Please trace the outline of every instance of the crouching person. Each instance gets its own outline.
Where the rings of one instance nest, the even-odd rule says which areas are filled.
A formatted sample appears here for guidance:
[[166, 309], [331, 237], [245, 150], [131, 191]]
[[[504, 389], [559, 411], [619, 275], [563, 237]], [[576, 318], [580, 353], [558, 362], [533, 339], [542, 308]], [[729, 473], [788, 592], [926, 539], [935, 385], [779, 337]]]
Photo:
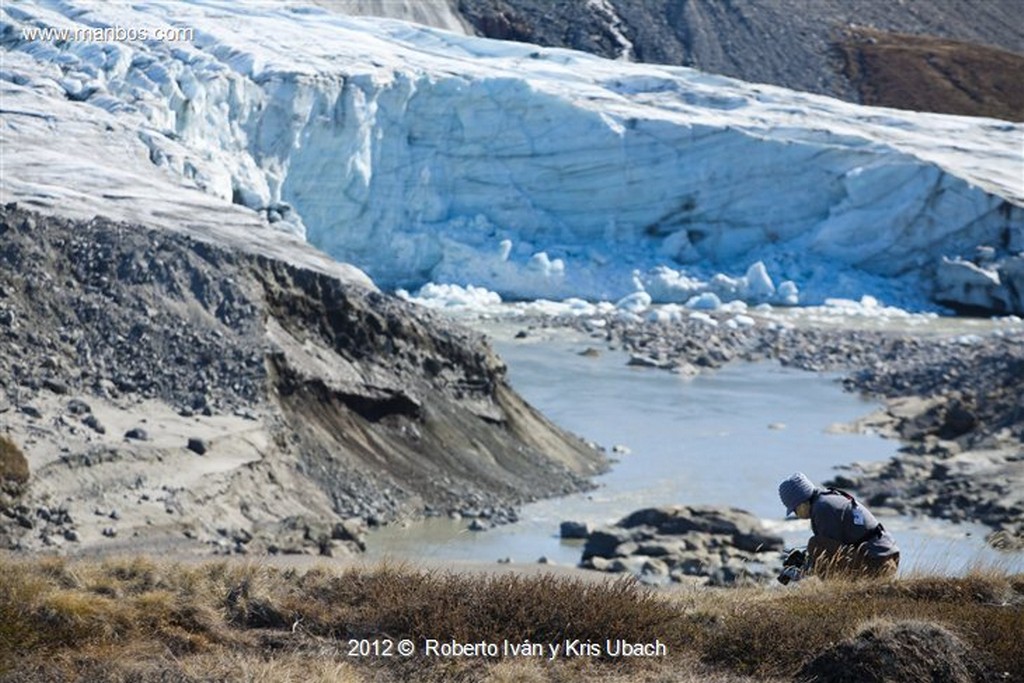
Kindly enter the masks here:
[[899, 549], [893, 537], [876, 519], [873, 514], [849, 493], [833, 488], [825, 489], [815, 486], [803, 473], [795, 473], [780, 484], [779, 494], [788, 514], [795, 514], [799, 519], [810, 519], [813, 536], [809, 539], [801, 567], [802, 573], [811, 573], [822, 579], [843, 577], [850, 578], [890, 578], [896, 574], [899, 562]]

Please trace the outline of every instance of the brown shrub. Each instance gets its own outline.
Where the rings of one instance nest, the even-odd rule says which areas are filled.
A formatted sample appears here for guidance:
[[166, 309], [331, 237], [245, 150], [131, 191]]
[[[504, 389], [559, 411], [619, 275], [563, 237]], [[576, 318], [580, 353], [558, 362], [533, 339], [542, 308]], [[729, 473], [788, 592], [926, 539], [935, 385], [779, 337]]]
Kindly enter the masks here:
[[[386, 566], [374, 571], [354, 570], [335, 577], [309, 572], [300, 580], [301, 602], [288, 607], [302, 613], [306, 627], [337, 638], [360, 637], [384, 632], [394, 637], [450, 639], [494, 642], [509, 641], [560, 642], [569, 638], [602, 643], [608, 637], [623, 638], [631, 642], [650, 642], [660, 638], [669, 648], [685, 639], [689, 630], [678, 609], [632, 580], [594, 583], [548, 576], [523, 576], [509, 573], [481, 576], [409, 571]], [[309, 604], [331, 606], [328, 611], [303, 608]]]

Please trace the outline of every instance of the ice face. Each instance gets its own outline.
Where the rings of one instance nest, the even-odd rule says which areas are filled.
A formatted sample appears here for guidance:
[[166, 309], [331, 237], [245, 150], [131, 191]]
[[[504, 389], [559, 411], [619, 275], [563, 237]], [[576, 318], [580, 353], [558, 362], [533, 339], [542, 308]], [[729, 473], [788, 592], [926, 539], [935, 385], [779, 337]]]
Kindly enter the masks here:
[[[35, 112], [57, 132], [74, 130], [83, 148], [104, 148], [106, 158], [77, 159], [70, 174], [67, 144], [35, 149], [46, 136], [41, 121], [4, 113], [4, 144], [24, 152], [6, 158], [5, 170], [21, 179], [3, 188], [4, 199], [45, 199], [55, 185], [70, 203], [79, 195], [110, 195], [99, 209], [160, 217], [154, 206], [174, 192], [193, 199], [198, 213], [229, 206], [239, 224], [260, 223], [306, 239], [340, 261], [356, 264], [384, 288], [415, 288], [429, 282], [481, 286], [513, 299], [580, 297], [614, 301], [642, 289], [658, 301], [685, 302], [709, 292], [719, 299], [792, 304], [873, 294], [891, 303], [925, 307], [941, 257], [970, 256], [979, 244], [1007, 254], [1024, 242], [1024, 189], [1021, 184], [1021, 124], [868, 108], [820, 97], [673, 68], [606, 60], [575, 52], [480, 39], [392, 20], [347, 17], [289, 3], [143, 2], [126, 5], [69, 0], [58, 4], [26, 2], [0, 9], [6, 59], [0, 81], [7, 108]], [[190, 30], [185, 40], [34, 39], [26, 30], [100, 27]]]

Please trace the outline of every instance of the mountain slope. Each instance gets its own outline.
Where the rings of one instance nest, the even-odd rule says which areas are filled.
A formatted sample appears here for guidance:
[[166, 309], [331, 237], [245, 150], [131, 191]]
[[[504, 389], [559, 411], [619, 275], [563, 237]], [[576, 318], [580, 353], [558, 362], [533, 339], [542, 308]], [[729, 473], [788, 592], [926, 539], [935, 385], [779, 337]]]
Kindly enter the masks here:
[[[947, 42], [946, 50], [962, 43], [1003, 53], [1003, 59], [1024, 58], [1024, 23], [1020, 18], [1020, 4], [1014, 0], [936, 0], [932, 2], [902, 2], [826, 0], [756, 0], [705, 2], [690, 0], [614, 0], [551, 3], [540, 0], [460, 0], [459, 9], [480, 35], [557, 47], [572, 47], [611, 58], [625, 58], [642, 62], [691, 66], [705, 71], [870, 104], [878, 102], [864, 98], [860, 88], [867, 73], [852, 79], [845, 71], [842, 53], [847, 47], [849, 30], [865, 30], [885, 34], [907, 34]], [[941, 87], [926, 103], [926, 111], [992, 116], [997, 112], [980, 105], [967, 110], [948, 107], [940, 97]], [[893, 92], [886, 105], [909, 109], [922, 105], [921, 100], [903, 99]], [[1004, 68], [1001, 77], [1010, 80], [1019, 69]], [[987, 90], [988, 98], [1001, 99], [999, 90]], [[891, 65], [892, 70], [908, 67], [905, 60]], [[1017, 108], [1011, 120], [1022, 120], [1022, 111]]]
[[1024, 80], [1020, 76], [1024, 71], [1024, 55], [963, 42], [858, 29], [846, 33], [838, 43], [844, 58], [843, 71], [857, 90], [861, 101], [871, 105], [968, 115], [979, 115], [1024, 122]]

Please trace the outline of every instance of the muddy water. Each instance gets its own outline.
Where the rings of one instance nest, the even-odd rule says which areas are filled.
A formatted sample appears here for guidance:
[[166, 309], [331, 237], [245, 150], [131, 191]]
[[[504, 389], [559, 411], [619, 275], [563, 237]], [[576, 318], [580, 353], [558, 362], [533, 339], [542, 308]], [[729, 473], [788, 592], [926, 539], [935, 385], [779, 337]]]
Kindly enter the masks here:
[[[580, 558], [580, 543], [562, 541], [556, 536], [562, 519], [607, 524], [640, 507], [674, 504], [715, 504], [741, 507], [761, 517], [792, 545], [800, 545], [810, 533], [806, 522], [784, 520], [776, 492], [778, 481], [798, 469], [819, 482], [834, 475], [838, 466], [858, 461], [883, 460], [894, 456], [898, 444], [874, 435], [850, 434], [836, 428], [872, 411], [879, 404], [842, 391], [836, 377], [787, 369], [773, 363], [737, 364], [689, 380], [664, 371], [627, 366], [623, 355], [608, 351], [582, 355], [594, 342], [562, 332], [516, 340], [510, 327], [489, 327], [496, 348], [507, 362], [511, 384], [528, 400], [558, 424], [606, 448], [617, 461], [592, 492], [527, 505], [520, 511], [521, 522], [483, 532], [467, 531], [467, 521], [435, 520], [377, 531], [368, 538], [370, 556], [411, 559], [534, 562], [543, 557], [560, 564], [575, 564]], [[895, 534], [903, 552], [902, 572], [960, 573], [977, 564], [999, 566], [1024, 572], [1024, 554], [1004, 555], [986, 547], [984, 527], [901, 517], [881, 518]]]

